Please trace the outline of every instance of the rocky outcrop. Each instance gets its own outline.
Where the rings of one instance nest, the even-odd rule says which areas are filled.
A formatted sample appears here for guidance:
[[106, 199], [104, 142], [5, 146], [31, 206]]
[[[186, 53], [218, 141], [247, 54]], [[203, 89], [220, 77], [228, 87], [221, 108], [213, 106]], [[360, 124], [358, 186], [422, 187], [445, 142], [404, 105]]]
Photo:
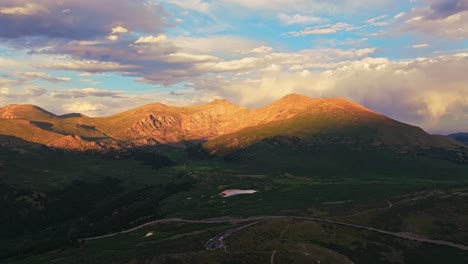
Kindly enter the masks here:
[[98, 142], [90, 141], [85, 140], [79, 136], [75, 135], [68, 135], [60, 138], [48, 144], [49, 147], [78, 151], [93, 150], [100, 150], [109, 149], [111, 146], [107, 144]]
[[176, 142], [181, 140], [181, 123], [180, 119], [174, 116], [168, 115], [156, 115], [150, 114], [150, 115], [140, 120], [130, 127], [125, 131], [126, 136], [130, 139], [136, 139], [138, 143], [147, 144], [168, 143], [172, 142]]

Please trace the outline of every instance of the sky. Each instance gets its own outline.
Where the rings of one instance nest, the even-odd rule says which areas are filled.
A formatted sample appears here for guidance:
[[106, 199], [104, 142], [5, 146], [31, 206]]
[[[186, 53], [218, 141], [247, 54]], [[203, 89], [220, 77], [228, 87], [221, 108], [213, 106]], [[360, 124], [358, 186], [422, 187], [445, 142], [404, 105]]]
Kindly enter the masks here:
[[224, 98], [236, 104], [251, 108], [262, 107], [290, 93], [297, 93], [312, 97], [344, 97], [398, 120], [419, 126], [432, 133], [448, 133], [468, 130], [468, 0], [264, 0], [34, 0], [0, 0], [0, 106], [11, 104], [34, 104], [57, 114], [78, 112], [91, 116], [105, 116], [153, 102], [159, 102], [170, 105], [190, 105], [206, 103], [219, 98]]

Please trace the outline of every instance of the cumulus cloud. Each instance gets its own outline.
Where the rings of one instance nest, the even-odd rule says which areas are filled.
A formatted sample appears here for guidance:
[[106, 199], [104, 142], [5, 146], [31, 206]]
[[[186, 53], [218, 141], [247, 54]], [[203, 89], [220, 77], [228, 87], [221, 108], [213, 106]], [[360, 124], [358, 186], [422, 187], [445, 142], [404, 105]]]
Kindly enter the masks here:
[[84, 114], [88, 116], [105, 116], [118, 113], [150, 103], [157, 101], [161, 101], [160, 95], [148, 94], [143, 97], [131, 96], [126, 96], [124, 101], [123, 99], [111, 97], [84, 97], [71, 99], [52, 97], [48, 98], [49, 102], [54, 102], [52, 109], [47, 109], [58, 114], [63, 114], [72, 112]]
[[273, 49], [272, 47], [266, 46], [260, 46], [248, 51], [242, 52], [244, 54], [252, 54], [250, 53], [257, 54], [263, 54], [270, 53]]
[[[139, 77], [141, 81], [149, 83], [166, 84], [173, 84], [181, 81], [185, 81], [191, 77], [205, 74], [209, 69], [207, 63], [216, 63], [226, 61], [218, 56], [231, 56], [233, 61], [242, 56], [243, 51], [248, 50], [259, 53], [262, 43], [238, 37], [223, 36], [197, 37], [182, 37], [155, 42], [155, 38], [161, 40], [165, 37], [141, 37], [138, 44], [133, 40], [121, 40], [113, 42], [104, 42], [74, 41], [58, 44], [42, 52], [48, 54], [66, 55], [65, 59], [54, 60], [38, 67], [45, 69], [80, 71], [95, 73], [102, 72], [120, 72], [125, 75]], [[261, 48], [266, 53], [268, 48]]]
[[[32, 3], [28, 0], [2, 0], [0, 4], [0, 25], [9, 25], [0, 27], [0, 37], [7, 38], [34, 37], [40, 36], [49, 38], [68, 39], [87, 40], [99, 38], [107, 35], [119, 26], [124, 25], [127, 30], [131, 31], [153, 33], [161, 32], [166, 25], [164, 19], [167, 15], [160, 5], [154, 2], [142, 0], [131, 1], [123, 0], [103, 0], [97, 1], [91, 0], [69, 1], [43, 0]], [[17, 46], [25, 42], [23, 41], [16, 41]], [[115, 33], [110, 35], [118, 36]], [[65, 10], [70, 10], [67, 12], [62, 12]], [[123, 32], [113, 32], [121, 34]]]
[[144, 36], [137, 39], [134, 43], [138, 44], [139, 43], [157, 43], [162, 42], [167, 40], [167, 36], [160, 34], [161, 35], [153, 36]]
[[[377, 111], [406, 122], [421, 125], [433, 131], [442, 131], [442, 123], [444, 131], [449, 131], [455, 129], [468, 129], [468, 122], [461, 117], [465, 113], [468, 100], [468, 77], [464, 71], [468, 66], [468, 54], [459, 54], [430, 58], [422, 58], [411, 60], [394, 61], [383, 58], [369, 58], [332, 63], [327, 70], [320, 71], [305, 69], [294, 70], [281, 68], [274, 68], [251, 75], [247, 78], [241, 78], [221, 76], [213, 76], [199, 79], [191, 83], [192, 88], [200, 90], [209, 90], [242, 105], [257, 107], [263, 105], [290, 93], [299, 93], [315, 97], [346, 97]], [[463, 128], [460, 124], [461, 120], [466, 124]]]
[[[258, 70], [275, 65], [308, 64], [312, 62], [323, 62], [337, 59], [363, 57], [374, 52], [376, 48], [352, 49], [344, 50], [338, 49], [316, 50], [306, 50], [290, 53], [273, 53], [273, 47], [261, 45], [257, 42], [228, 36], [216, 36], [204, 38], [194, 38], [184, 37], [173, 39], [169, 39], [149, 45], [135, 45], [130, 41], [121, 41], [113, 43], [84, 43], [75, 41], [59, 45], [54, 48], [54, 52], [60, 54], [67, 54], [75, 60], [57, 61], [40, 67], [47, 69], [67, 70], [93, 72], [104, 72], [109, 71], [122, 72], [126, 75], [139, 77], [142, 82], [168, 85], [206, 74], [232, 72], [245, 72], [251, 70]], [[231, 57], [231, 59], [226, 59], [222, 57]]]
[[107, 36], [107, 40], [108, 39], [112, 41], [115, 41], [119, 39], [121, 35], [126, 34], [130, 31], [126, 28], [122, 26], [118, 26], [113, 28], [112, 27], [111, 33]]
[[417, 8], [405, 15], [401, 16], [407, 19], [405, 23], [401, 28], [402, 31], [418, 31], [427, 34], [435, 34], [453, 39], [463, 39], [468, 37], [468, 0], [424, 0], [427, 2], [428, 6]]
[[124, 34], [129, 32], [130, 31], [126, 28], [121, 26], [119, 26], [112, 28], [111, 33], [112, 34]]
[[63, 105], [63, 109], [68, 112], [73, 112], [89, 114], [87, 113], [92, 112], [100, 111], [106, 107], [103, 104], [99, 103], [94, 103], [86, 101], [75, 101], [77, 102], [68, 103]]

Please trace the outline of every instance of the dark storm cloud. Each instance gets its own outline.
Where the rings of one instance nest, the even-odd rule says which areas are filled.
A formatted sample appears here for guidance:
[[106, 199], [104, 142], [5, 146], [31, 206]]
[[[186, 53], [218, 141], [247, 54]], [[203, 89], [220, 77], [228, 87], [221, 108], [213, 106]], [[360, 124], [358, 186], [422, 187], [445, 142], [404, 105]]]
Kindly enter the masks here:
[[164, 21], [166, 14], [158, 4], [144, 0], [137, 0], [133, 1], [123, 0], [91, 0], [69, 1], [45, 0], [36, 1], [18, 0], [2, 0], [0, 3], [0, 37], [5, 38], [14, 38], [40, 36], [40, 37], [82, 40], [94, 39], [108, 35], [114, 27], [121, 26], [131, 31], [144, 32], [160, 32], [165, 25]]

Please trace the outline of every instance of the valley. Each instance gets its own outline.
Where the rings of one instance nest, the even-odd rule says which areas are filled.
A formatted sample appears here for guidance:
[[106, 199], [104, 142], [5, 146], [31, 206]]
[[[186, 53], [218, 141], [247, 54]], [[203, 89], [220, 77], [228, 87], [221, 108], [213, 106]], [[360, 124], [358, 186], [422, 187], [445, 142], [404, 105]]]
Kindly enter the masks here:
[[[6, 263], [240, 263], [377, 263], [466, 263], [468, 239], [468, 147], [448, 137], [429, 135], [421, 129], [385, 117], [351, 102], [337, 99], [318, 100], [292, 95], [261, 109], [251, 110], [240, 108], [225, 101], [217, 101], [207, 105], [185, 108], [173, 108], [156, 104], [109, 117], [89, 118], [78, 114], [59, 116], [31, 107], [4, 107], [0, 140], [0, 230], [1, 262]], [[200, 130], [188, 129], [185, 119], [188, 114], [197, 116]], [[249, 120], [240, 126], [230, 115]], [[250, 113], [258, 118], [249, 118]]]

